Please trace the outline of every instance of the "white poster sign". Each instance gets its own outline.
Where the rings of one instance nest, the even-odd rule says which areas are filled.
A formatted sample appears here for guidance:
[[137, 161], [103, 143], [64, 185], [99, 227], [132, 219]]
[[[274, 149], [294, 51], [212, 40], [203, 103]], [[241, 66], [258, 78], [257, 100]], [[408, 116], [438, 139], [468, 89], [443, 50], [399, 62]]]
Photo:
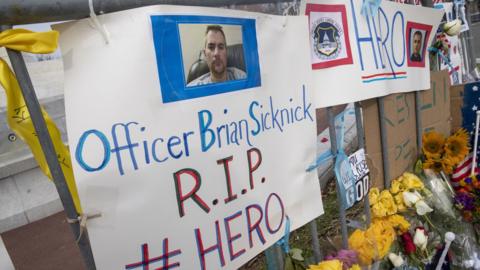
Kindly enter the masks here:
[[99, 16], [109, 35], [109, 44], [105, 43], [100, 33], [86, 20], [59, 25], [65, 72], [65, 100], [69, 142], [82, 205], [86, 213], [100, 212], [102, 216], [88, 221], [88, 229], [97, 269], [236, 269], [283, 236], [288, 216], [293, 230], [324, 213], [316, 170], [307, 173], [306, 169], [315, 156], [315, 112], [310, 84], [310, 57], [307, 44], [308, 34], [306, 17], [280, 17], [221, 9], [155, 6]]
[[323, 107], [353, 102], [386, 95], [392, 93], [429, 89], [430, 83], [428, 53], [427, 49], [431, 42], [442, 16], [442, 11], [411, 5], [407, 5], [386, 1], [382, 1], [377, 13], [367, 17], [361, 14], [363, 1], [347, 0], [309, 0], [303, 4], [301, 13], [309, 16], [310, 43], [315, 95], [317, 107]]

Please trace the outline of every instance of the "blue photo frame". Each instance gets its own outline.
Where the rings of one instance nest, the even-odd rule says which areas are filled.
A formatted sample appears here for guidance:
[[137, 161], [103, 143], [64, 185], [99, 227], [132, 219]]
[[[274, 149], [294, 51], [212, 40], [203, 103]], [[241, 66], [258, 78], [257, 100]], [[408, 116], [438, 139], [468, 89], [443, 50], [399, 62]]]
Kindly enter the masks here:
[[[163, 103], [167, 103], [197, 98], [253, 88], [261, 86], [261, 81], [255, 23], [255, 19], [189, 15], [152, 15], [151, 19], [154, 45], [156, 56], [158, 72]], [[245, 79], [222, 82], [196, 86], [186, 87], [185, 74], [184, 70], [181, 44], [178, 25], [183, 24], [206, 24], [229, 25], [236, 25], [241, 26], [242, 32], [244, 59], [247, 77]]]

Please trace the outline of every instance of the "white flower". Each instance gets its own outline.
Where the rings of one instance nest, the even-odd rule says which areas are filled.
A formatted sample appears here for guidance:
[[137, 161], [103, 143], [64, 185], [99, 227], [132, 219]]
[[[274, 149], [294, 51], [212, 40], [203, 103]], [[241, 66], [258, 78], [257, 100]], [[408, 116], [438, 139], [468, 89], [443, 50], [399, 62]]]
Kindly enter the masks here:
[[422, 250], [425, 250], [427, 246], [428, 238], [428, 237], [426, 234], [424, 229], [422, 228], [417, 228], [415, 231], [415, 233], [413, 241], [416, 246]]
[[417, 196], [418, 192], [417, 194], [412, 192], [405, 191], [404, 193], [403, 191], [403, 196], [404, 202], [407, 207], [411, 207], [415, 205], [420, 199], [421, 201], [421, 196]]
[[403, 265], [404, 263], [404, 262], [403, 258], [399, 255], [397, 255], [393, 253], [389, 253], [388, 257], [391, 262], [394, 266], [395, 267], [399, 267]]
[[417, 214], [420, 215], [424, 215], [429, 212], [433, 212], [433, 209], [428, 206], [423, 200], [423, 198], [417, 191], [411, 192], [406, 192], [403, 192], [403, 196], [405, 205], [409, 207], [415, 206]]
[[417, 214], [421, 216], [425, 215], [425, 214], [433, 211], [434, 210], [427, 205], [423, 200], [422, 200], [415, 204]]
[[455, 36], [459, 34], [462, 28], [462, 21], [458, 19], [454, 20], [453, 20], [444, 24], [443, 29], [446, 34], [450, 36]]

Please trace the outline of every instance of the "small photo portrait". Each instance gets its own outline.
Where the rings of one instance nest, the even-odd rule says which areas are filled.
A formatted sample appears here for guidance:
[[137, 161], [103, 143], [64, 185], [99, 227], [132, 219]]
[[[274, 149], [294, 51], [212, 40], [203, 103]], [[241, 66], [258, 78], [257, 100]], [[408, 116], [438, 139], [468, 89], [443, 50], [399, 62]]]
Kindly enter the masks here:
[[410, 61], [415, 62], [422, 62], [423, 57], [422, 54], [422, 49], [424, 41], [425, 31], [420, 30], [416, 29], [412, 29], [410, 39], [411, 40], [410, 45]]
[[429, 58], [426, 51], [427, 43], [432, 27], [428, 25], [407, 22], [407, 30], [406, 34], [407, 40], [407, 60], [408, 66], [413, 67], [425, 67], [425, 58]]
[[160, 15], [151, 17], [152, 23], [153, 39], [157, 63], [162, 99], [164, 103], [173, 102], [214, 95], [253, 88], [261, 85], [261, 81], [256, 31], [254, 19], [187, 15]]
[[189, 87], [229, 81], [246, 79], [247, 77], [244, 59], [242, 31], [242, 26], [238, 25], [198, 24], [179, 24], [179, 29], [186, 86]]

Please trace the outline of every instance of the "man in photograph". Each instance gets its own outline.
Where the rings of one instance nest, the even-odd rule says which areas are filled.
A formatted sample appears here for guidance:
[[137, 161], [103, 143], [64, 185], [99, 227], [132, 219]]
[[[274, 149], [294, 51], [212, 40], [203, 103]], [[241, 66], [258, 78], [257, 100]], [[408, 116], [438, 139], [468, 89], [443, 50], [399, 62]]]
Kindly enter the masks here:
[[421, 32], [417, 30], [414, 34], [413, 36], [412, 43], [412, 53], [410, 57], [410, 60], [413, 62], [421, 62], [422, 60], [421, 52], [422, 38], [422, 34]]
[[199, 77], [188, 83], [187, 87], [222, 82], [232, 80], [237, 80], [246, 78], [246, 73], [238, 68], [232, 67], [227, 67], [227, 47], [225, 35], [221, 26], [217, 25], [208, 25], [205, 34], [205, 45], [204, 54], [209, 70], [209, 72]]

